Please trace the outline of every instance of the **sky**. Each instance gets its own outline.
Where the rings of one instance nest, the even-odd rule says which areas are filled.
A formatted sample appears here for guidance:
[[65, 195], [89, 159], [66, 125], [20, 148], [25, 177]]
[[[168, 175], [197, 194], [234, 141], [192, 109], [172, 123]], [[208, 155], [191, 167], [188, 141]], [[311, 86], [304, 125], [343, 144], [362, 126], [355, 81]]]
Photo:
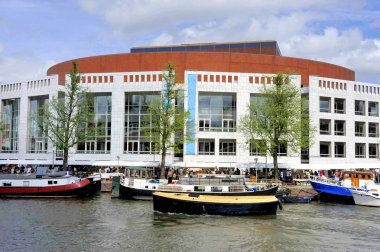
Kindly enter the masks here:
[[0, 0], [0, 82], [11, 82], [44, 76], [50, 66], [63, 61], [90, 56], [120, 53], [128, 53], [133, 46], [212, 42], [227, 42], [253, 40], [277, 40], [283, 56], [302, 58], [322, 61], [343, 66], [356, 71], [356, 80], [364, 82], [380, 83], [380, 0], [260, 0], [93, 0]]

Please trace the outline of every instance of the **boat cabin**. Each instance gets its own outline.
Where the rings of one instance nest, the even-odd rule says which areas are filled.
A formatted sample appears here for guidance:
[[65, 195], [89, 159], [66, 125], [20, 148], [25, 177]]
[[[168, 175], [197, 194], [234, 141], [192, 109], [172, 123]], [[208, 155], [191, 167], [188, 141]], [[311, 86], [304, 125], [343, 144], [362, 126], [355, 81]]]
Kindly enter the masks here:
[[341, 175], [342, 181], [342, 185], [348, 187], [366, 188], [375, 184], [375, 177], [373, 173], [372, 172], [364, 171], [343, 171]]

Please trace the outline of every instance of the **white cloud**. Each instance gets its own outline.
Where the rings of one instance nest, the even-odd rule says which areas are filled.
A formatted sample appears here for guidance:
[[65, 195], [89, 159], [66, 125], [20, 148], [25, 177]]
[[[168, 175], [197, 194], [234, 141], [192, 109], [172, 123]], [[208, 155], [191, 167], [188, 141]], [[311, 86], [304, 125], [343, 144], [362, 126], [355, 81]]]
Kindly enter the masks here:
[[43, 61], [37, 60], [24, 60], [19, 58], [7, 56], [3, 54], [3, 47], [0, 43], [0, 82], [5, 82], [3, 83], [9, 82], [22, 81], [42, 76], [46, 76], [46, 72], [48, 67], [52, 66], [55, 62], [50, 60]]

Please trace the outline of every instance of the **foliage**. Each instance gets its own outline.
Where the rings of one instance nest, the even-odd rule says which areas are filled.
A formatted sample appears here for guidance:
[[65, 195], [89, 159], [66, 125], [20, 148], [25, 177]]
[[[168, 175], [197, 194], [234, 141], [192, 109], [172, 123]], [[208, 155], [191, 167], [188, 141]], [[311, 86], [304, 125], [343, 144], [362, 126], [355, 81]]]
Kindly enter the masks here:
[[278, 178], [278, 155], [279, 147], [284, 144], [291, 152], [295, 153], [300, 152], [300, 148], [308, 148], [315, 130], [311, 127], [305, 100], [301, 96], [300, 88], [292, 84], [290, 76], [282, 73], [278, 73], [273, 78], [273, 85], [264, 86], [261, 94], [251, 101], [249, 105], [249, 114], [241, 118], [240, 123], [240, 130], [245, 136], [249, 143], [258, 148], [260, 153], [268, 153], [273, 157], [273, 161], [275, 173], [275, 178]]
[[86, 127], [86, 125], [91, 125], [90, 123], [93, 119], [93, 113], [91, 109], [90, 102], [87, 98], [86, 91], [80, 84], [80, 76], [78, 73], [76, 62], [72, 62], [72, 69], [70, 72], [70, 81], [66, 83], [62, 91], [59, 91], [57, 96], [53, 97], [44, 109], [42, 122], [39, 123], [39, 127], [46, 131], [49, 138], [57, 150], [63, 150], [63, 169], [67, 171], [68, 157], [69, 153], [68, 152], [69, 148], [74, 147], [77, 143], [85, 141], [90, 136], [94, 134], [92, 127]]
[[148, 110], [151, 116], [151, 127], [146, 129], [145, 134], [146, 138], [153, 142], [154, 146], [154, 151], [160, 151], [161, 155], [161, 178], [163, 178], [165, 173], [165, 165], [167, 152], [172, 149], [177, 153], [181, 151], [185, 142], [192, 141], [191, 134], [192, 136], [192, 124], [189, 119], [189, 112], [185, 111], [182, 106], [176, 106], [177, 102], [183, 99], [183, 92], [180, 87], [176, 84], [175, 69], [173, 65], [170, 62], [167, 66], [167, 73], [163, 73], [163, 79], [165, 84], [164, 89], [159, 100], [154, 98], [150, 104]]

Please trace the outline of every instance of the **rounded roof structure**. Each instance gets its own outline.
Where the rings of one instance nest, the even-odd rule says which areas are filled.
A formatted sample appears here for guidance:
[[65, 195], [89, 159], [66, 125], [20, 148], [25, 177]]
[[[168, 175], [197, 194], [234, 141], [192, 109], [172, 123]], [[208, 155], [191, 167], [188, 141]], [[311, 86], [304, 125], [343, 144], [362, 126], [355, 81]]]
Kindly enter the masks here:
[[65, 84], [65, 75], [70, 72], [72, 65], [72, 61], [76, 62], [80, 73], [103, 73], [126, 72], [164, 71], [169, 62], [173, 63], [176, 68], [177, 78], [178, 82], [182, 83], [184, 79], [184, 71], [191, 71], [229, 72], [246, 73], [256, 73], [273, 74], [282, 72], [301, 75], [301, 82], [304, 86], [308, 86], [309, 82], [309, 76], [316, 76], [346, 80], [355, 80], [355, 72], [347, 68], [332, 64], [311, 60], [274, 55], [239, 52], [227, 52], [207, 51], [146, 52], [137, 52], [121, 54], [104, 55], [75, 59], [56, 64], [48, 69], [47, 75], [58, 75], [60, 84]]

